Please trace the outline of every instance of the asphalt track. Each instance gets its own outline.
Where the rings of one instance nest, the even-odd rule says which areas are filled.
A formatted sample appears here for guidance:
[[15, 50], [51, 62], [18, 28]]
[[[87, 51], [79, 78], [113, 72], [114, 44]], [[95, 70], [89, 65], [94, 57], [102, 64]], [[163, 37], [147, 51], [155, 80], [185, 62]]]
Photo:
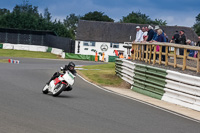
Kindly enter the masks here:
[[[72, 92], [64, 92], [58, 97], [53, 97], [50, 95], [44, 95], [41, 90], [45, 83], [58, 68], [70, 60], [53, 60], [37, 59], [17, 58], [22, 62], [18, 64], [0, 63], [0, 133], [76, 133], [200, 133], [200, 123], [187, 119], [136, 101], [102, 90], [86, 82], [77, 76]], [[98, 64], [94, 62], [78, 61], [74, 61], [78, 65], [87, 65]]]

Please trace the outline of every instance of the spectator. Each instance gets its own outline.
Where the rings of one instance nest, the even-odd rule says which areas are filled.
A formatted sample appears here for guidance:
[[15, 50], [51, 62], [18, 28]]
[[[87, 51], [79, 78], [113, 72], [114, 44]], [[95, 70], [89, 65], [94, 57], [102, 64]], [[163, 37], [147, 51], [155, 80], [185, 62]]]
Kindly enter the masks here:
[[137, 30], [135, 42], [139, 42], [143, 41], [143, 33], [141, 29], [140, 30], [140, 26], [137, 26], [136, 29]]
[[198, 41], [196, 45], [197, 46], [199, 46], [200, 48], [200, 36], [198, 37]]
[[155, 32], [154, 33], [153, 40], [157, 40], [158, 34], [157, 35], [157, 30], [161, 28], [159, 26], [155, 26]]
[[166, 33], [164, 33], [165, 39], [166, 37], [166, 42], [169, 42], [169, 39]]
[[173, 36], [172, 35], [172, 40], [169, 42], [172, 43], [174, 41], [177, 45], [179, 42], [179, 34], [177, 30]]
[[147, 38], [147, 33], [148, 35], [147, 28], [148, 27], [142, 27], [143, 36], [143, 40], [146, 40]]
[[[185, 32], [186, 31], [182, 30], [181, 29], [179, 38], [178, 41], [179, 39], [179, 44], [186, 45], [186, 39]], [[183, 55], [184, 53], [184, 49], [182, 47], [180, 50], [180, 55]]]
[[[186, 42], [188, 44], [186, 45], [194, 46], [194, 42], [189, 39], [188, 38]], [[190, 50], [189, 53], [190, 51], [189, 55], [190, 57], [194, 57], [195, 51], [196, 50]]]
[[[162, 29], [158, 29], [157, 32], [158, 35], [156, 40], [154, 41], [161, 42], [165, 42], [165, 37], [163, 33], [163, 30]], [[165, 46], [162, 46], [162, 52], [165, 52]], [[162, 60], [165, 61], [165, 55], [162, 55]], [[158, 50], [160, 49], [158, 45], [157, 44], [156, 51], [160, 51]]]
[[153, 28], [150, 24], [148, 27], [148, 29], [147, 40], [145, 41], [151, 41], [153, 39], [154, 33]]

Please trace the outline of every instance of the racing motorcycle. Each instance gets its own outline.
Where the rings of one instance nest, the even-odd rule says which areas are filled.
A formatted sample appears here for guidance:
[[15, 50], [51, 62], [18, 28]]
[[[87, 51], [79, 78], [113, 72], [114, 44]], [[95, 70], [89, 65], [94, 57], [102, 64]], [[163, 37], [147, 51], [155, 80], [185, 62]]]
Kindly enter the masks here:
[[[68, 88], [70, 88], [74, 83], [75, 78], [76, 76], [71, 73], [71, 72], [67, 70], [67, 71], [64, 72], [66, 73], [61, 73], [59, 77], [56, 78], [49, 83], [49, 85], [45, 85], [43, 89], [42, 90], [42, 91], [44, 94], [53, 93], [51, 94], [55, 97], [59, 95], [64, 91], [69, 91]], [[61, 71], [63, 71], [63, 69], [61, 66]]]

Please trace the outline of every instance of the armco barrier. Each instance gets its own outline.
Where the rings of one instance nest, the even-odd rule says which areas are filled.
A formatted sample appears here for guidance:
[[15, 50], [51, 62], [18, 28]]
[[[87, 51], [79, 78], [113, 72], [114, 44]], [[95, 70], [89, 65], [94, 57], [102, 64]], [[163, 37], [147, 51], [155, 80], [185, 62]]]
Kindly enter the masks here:
[[186, 107], [199, 111], [200, 111], [200, 77], [193, 76], [176, 72], [169, 70], [162, 69], [150, 66], [135, 63], [124, 59], [116, 59], [116, 71], [115, 69], [116, 74], [122, 78], [122, 79], [131, 84], [131, 88], [132, 90], [145, 95], [165, 101], [180, 105]]

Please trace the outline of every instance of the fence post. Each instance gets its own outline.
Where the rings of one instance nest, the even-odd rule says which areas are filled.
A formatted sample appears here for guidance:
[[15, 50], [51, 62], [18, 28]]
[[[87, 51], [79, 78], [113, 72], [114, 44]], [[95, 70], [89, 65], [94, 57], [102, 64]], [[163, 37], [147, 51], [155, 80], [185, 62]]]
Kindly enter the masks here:
[[186, 66], [186, 61], [187, 53], [187, 49], [185, 47], [184, 49], [183, 62], [183, 66], [182, 70], [185, 70]]
[[135, 55], [136, 57], [136, 47], [135, 43], [133, 47], [134, 51], [133, 56], [133, 60], [137, 59], [136, 58]]
[[154, 49], [153, 58], [153, 66], [155, 64], [156, 58], [156, 45], [154, 45]]
[[139, 60], [141, 60], [141, 54], [142, 50], [141, 45], [139, 46], [138, 44], [139, 49], [138, 47], [139, 51]]
[[197, 64], [197, 72], [199, 72], [200, 71], [199, 66], [200, 55], [200, 51], [198, 51]]
[[177, 48], [174, 47], [174, 68], [178, 67], [177, 66], [176, 59], [177, 56], [176, 55]]
[[148, 60], [148, 48], [149, 48], [147, 44], [146, 46], [146, 59], [145, 61], [147, 64]]
[[166, 51], [165, 54], [165, 66], [169, 65], [168, 64], [168, 46], [164, 47], [166, 48], [165, 51]]
[[144, 45], [142, 43], [142, 61], [144, 61]]
[[159, 53], [159, 65], [161, 65], [162, 53], [162, 46], [160, 46]]
[[136, 58], [138, 61], [138, 57], [139, 55], [138, 56], [139, 48], [139, 44], [137, 44], [136, 47]]
[[149, 65], [151, 63], [152, 51], [152, 45], [150, 45], [150, 49], [149, 58]]

